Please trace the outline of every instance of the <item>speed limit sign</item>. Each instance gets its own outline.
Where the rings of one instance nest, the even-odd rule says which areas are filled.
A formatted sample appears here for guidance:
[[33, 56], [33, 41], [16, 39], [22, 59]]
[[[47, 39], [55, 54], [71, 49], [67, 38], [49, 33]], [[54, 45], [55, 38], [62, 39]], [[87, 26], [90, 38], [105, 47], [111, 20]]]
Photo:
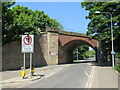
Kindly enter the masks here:
[[33, 53], [34, 51], [34, 35], [22, 35], [22, 53]]

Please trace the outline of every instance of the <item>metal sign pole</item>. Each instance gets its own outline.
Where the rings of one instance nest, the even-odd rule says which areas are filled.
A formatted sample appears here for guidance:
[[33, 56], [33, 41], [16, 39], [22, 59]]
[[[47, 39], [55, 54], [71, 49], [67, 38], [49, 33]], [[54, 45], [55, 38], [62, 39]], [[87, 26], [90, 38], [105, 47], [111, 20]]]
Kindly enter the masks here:
[[32, 72], [31, 74], [32, 70], [32, 54], [34, 51], [34, 35], [29, 35], [27, 32], [27, 35], [22, 35], [22, 51], [24, 58], [23, 57], [24, 61], [24, 68], [25, 66], [25, 53], [30, 53], [30, 76], [32, 76]]
[[25, 66], [25, 52], [24, 54], [24, 68]]
[[30, 53], [30, 74], [32, 77], [31, 69], [32, 71], [32, 53]]

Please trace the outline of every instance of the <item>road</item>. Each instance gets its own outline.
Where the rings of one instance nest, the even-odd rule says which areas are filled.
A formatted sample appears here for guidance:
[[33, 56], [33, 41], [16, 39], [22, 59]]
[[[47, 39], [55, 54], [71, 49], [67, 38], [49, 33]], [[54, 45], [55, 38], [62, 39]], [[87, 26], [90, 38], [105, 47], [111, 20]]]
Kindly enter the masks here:
[[43, 78], [32, 83], [23, 87], [24, 88], [85, 88], [87, 84], [91, 71], [91, 66], [85, 62], [86, 63], [82, 62], [80, 63], [68, 64], [68, 65], [57, 70], [48, 75], [49, 76], [43, 77]]
[[[51, 88], [118, 88], [118, 73], [111, 67], [105, 66], [104, 67], [102, 63], [102, 66], [96, 66], [95, 63], [91, 63], [89, 62], [94, 61], [94, 58], [90, 58], [92, 59], [83, 60], [78, 63], [79, 60], [76, 61], [76, 63], [69, 64], [55, 65], [50, 65], [42, 67], [39, 67], [35, 68], [35, 71], [34, 76], [30, 77], [29, 70], [28, 68], [26, 71], [29, 71], [24, 80], [23, 78], [22, 80], [21, 76], [15, 74], [20, 72], [18, 70], [13, 72], [12, 71], [7, 72], [7, 70], [3, 76], [5, 76], [1, 82], [0, 80], [0, 88], [12, 88], [12, 89], [13, 90], [13, 88], [48, 88], [48, 89]], [[5, 78], [7, 73], [9, 75], [10, 75], [14, 75], [11, 77], [10, 76], [8, 77], [11, 79]], [[12, 78], [13, 77], [14, 76], [14, 78]]]

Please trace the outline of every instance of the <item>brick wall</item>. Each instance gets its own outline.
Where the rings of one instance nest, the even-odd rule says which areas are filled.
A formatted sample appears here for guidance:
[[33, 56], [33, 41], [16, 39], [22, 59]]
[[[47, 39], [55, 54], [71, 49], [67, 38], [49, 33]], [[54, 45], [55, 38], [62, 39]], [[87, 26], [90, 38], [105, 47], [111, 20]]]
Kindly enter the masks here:
[[[15, 42], [11, 43], [2, 47], [2, 70], [7, 70], [16, 69], [20, 69], [21, 66], [23, 66], [23, 54], [21, 52], [21, 42]], [[45, 40], [45, 36], [38, 35], [36, 36], [35, 37], [35, 52], [33, 54], [33, 65], [36, 67], [40, 66], [47, 65], [46, 61], [44, 57], [44, 51], [45, 47], [43, 46], [47, 43], [43, 42]], [[29, 54], [26, 54], [26, 66], [28, 69], [29, 65]], [[40, 43], [41, 41], [41, 45]]]

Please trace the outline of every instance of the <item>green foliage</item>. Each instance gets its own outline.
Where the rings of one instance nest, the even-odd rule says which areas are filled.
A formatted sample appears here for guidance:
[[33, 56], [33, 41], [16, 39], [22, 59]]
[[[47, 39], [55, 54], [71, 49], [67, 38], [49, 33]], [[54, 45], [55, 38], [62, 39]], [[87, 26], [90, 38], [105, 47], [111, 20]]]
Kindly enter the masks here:
[[[18, 5], [12, 8], [13, 9], [8, 8], [16, 3], [6, 2], [4, 2], [3, 5], [3, 13], [2, 11], [3, 22], [2, 26], [3, 30], [3, 45], [4, 45], [11, 42], [15, 41], [19, 41], [21, 39], [21, 35], [25, 33], [23, 32], [29, 32], [31, 34], [35, 34], [35, 35], [40, 33], [40, 30], [42, 31], [46, 31], [46, 27], [49, 27], [54, 28], [58, 30], [62, 30], [63, 29], [62, 25], [58, 22], [57, 21], [57, 20], [51, 18], [46, 14], [44, 14], [44, 11], [37, 11], [39, 10], [34, 11], [30, 9], [29, 9], [26, 7], [22, 7]], [[39, 31], [38, 28], [40, 28], [40, 29]]]
[[115, 56], [116, 59], [117, 57], [120, 61], [120, 53], [117, 52]]
[[77, 53], [77, 49], [78, 49], [78, 54], [81, 54], [86, 51], [90, 49], [89, 48], [87, 45], [83, 45], [81, 46], [80, 46], [74, 50], [73, 53], [74, 54], [76, 54]]
[[88, 29], [87, 33], [88, 35], [93, 34], [97, 37], [99, 38], [97, 39], [101, 42], [102, 46], [101, 44], [103, 55], [104, 55], [103, 58], [104, 56], [106, 61], [109, 54], [110, 56], [111, 46], [111, 29], [110, 27], [111, 23], [110, 16], [109, 14], [105, 14], [101, 13], [102, 14], [97, 14], [93, 13], [96, 11], [105, 12], [110, 12], [112, 14], [113, 20], [112, 18], [113, 23], [114, 39], [114, 44], [116, 53], [117, 51], [120, 52], [119, 49], [120, 51], [120, 42], [119, 44], [120, 38], [120, 12], [119, 14], [120, 8], [120, 1], [118, 2], [83, 2], [81, 3], [82, 7], [89, 11], [89, 15], [85, 17], [87, 18], [85, 19], [90, 19], [90, 21], [88, 25]]
[[89, 46], [87, 45], [83, 45], [78, 47], [73, 51], [73, 55], [75, 58], [73, 59], [76, 59], [77, 58], [77, 54], [78, 54], [78, 59], [83, 59], [91, 57], [94, 57], [95, 53], [95, 51], [93, 50], [89, 51]]
[[115, 68], [120, 74], [120, 64], [116, 64], [115, 67]]
[[89, 51], [86, 51], [85, 54], [85, 58], [94, 57], [95, 55], [95, 51], [93, 50]]
[[[2, 41], [4, 42], [2, 44], [5, 44], [7, 42], [9, 43], [11, 41], [8, 39], [11, 38], [12, 35], [10, 35], [10, 33], [11, 32], [10, 29], [12, 27], [12, 23], [13, 23], [13, 17], [15, 16], [12, 14], [13, 12], [8, 8], [15, 4], [15, 2], [4, 2], [2, 3], [2, 38], [3, 40]], [[8, 37], [7, 37], [8, 34]], [[10, 37], [8, 38], [8, 37]]]
[[88, 50], [89, 52], [89, 46], [85, 45], [84, 45], [77, 47], [73, 52], [73, 56], [76, 57], [77, 57], [77, 53], [80, 60], [81, 59], [88, 58], [89, 56], [88, 52], [89, 54]]
[[115, 68], [119, 73], [120, 71], [120, 53], [118, 51], [115, 56]]

